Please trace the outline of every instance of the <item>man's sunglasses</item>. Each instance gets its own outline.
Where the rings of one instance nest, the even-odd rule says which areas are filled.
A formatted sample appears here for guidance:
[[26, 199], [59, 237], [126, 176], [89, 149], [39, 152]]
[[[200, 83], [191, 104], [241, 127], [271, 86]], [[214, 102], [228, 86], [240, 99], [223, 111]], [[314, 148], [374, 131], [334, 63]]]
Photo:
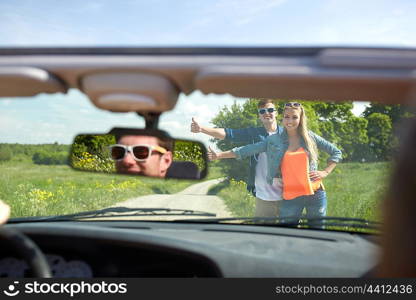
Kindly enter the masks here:
[[285, 107], [301, 107], [301, 103], [295, 102], [287, 102], [289, 103], [285, 103]]
[[159, 146], [143, 145], [134, 145], [128, 146], [126, 145], [116, 144], [109, 146], [110, 150], [110, 155], [112, 159], [118, 161], [123, 159], [128, 152], [130, 152], [135, 160], [141, 162], [139, 161], [144, 161], [148, 159], [151, 155], [153, 150], [164, 154], [168, 151], [164, 148]]
[[268, 113], [272, 113], [276, 111], [276, 109], [274, 108], [269, 108], [265, 109], [267, 108], [261, 108], [263, 109], [258, 109], [258, 113], [262, 115], [266, 113], [266, 112]]

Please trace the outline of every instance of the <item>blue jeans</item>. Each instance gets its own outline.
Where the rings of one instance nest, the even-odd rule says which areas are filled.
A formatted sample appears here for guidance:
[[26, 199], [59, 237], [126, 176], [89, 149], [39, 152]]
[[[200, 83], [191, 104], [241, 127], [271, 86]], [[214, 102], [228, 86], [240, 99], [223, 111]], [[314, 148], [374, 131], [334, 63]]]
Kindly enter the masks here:
[[306, 211], [306, 215], [305, 218], [323, 217], [326, 216], [327, 201], [326, 192], [321, 188], [316, 191], [314, 195], [302, 196], [295, 198], [291, 200], [285, 200], [281, 201], [280, 208], [280, 213], [279, 217], [284, 218], [297, 218], [298, 222], [302, 215], [302, 212], [305, 207]]

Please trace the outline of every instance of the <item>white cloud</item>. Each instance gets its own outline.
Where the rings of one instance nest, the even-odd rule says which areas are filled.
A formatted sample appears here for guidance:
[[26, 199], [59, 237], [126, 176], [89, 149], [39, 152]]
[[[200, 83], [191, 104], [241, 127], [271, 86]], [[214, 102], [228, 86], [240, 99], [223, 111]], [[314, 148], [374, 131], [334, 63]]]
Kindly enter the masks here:
[[70, 138], [66, 137], [66, 127], [63, 125], [49, 122], [39, 121], [31, 121], [20, 116], [6, 115], [0, 114], [0, 143], [51, 143], [57, 141], [61, 143], [69, 143]]
[[[42, 5], [34, 7], [20, 3], [13, 6], [1, 5], [0, 10], [4, 10], [0, 14], [0, 34], [2, 37], [0, 40], [0, 45], [26, 46], [29, 45], [43, 46], [82, 45], [89, 45], [98, 44], [102, 35], [99, 34], [101, 28], [92, 23], [78, 24], [73, 24], [67, 17], [72, 14], [89, 13], [100, 8], [100, 4], [95, 2], [91, 3], [87, 2], [85, 5], [74, 8], [68, 7], [61, 7], [65, 10], [57, 14], [57, 8], [52, 9], [53, 13], [48, 13], [39, 9]], [[60, 14], [65, 12], [65, 18]], [[82, 32], [79, 31], [81, 26]]]
[[[393, 1], [382, 0], [354, 1], [324, 0], [320, 1], [294, 0], [244, 0], [180, 1], [167, 4], [161, 0], [149, 2], [139, 1], [125, 1], [122, 6], [110, 1], [83, 1], [64, 2], [54, 5], [38, 1], [6, 1], [0, 2], [0, 45], [70, 46], [87, 45], [191, 45], [199, 44], [222, 45], [248, 44], [253, 45], [326, 45], [330, 44], [353, 45], [385, 45], [416, 46], [415, 23], [413, 13], [416, 9], [414, 1]], [[155, 21], [159, 15], [161, 20]]]
[[0, 116], [0, 136], [3, 136], [8, 134], [8, 132], [13, 132], [10, 130], [11, 128], [20, 129], [21, 125], [21, 121], [5, 113], [1, 113]]
[[104, 4], [102, 1], [98, 2], [89, 0], [89, 1], [84, 2], [84, 6], [77, 6], [76, 12], [88, 13], [95, 13], [101, 11], [105, 5]]
[[352, 111], [355, 116], [360, 116], [361, 114], [371, 102], [359, 101], [354, 101], [353, 104], [354, 105]]
[[238, 100], [239, 99], [229, 95], [205, 95], [198, 91], [197, 91], [188, 96], [181, 94], [175, 109], [162, 115], [160, 126], [163, 129], [169, 132], [173, 137], [200, 141], [207, 146], [209, 145], [213, 146], [213, 142], [210, 142], [211, 137], [204, 134], [190, 132], [190, 128], [192, 117], [193, 117], [203, 126], [213, 127], [211, 121], [218, 113], [223, 106], [232, 104], [234, 100]]
[[354, 1], [343, 1], [333, 0], [331, 1], [326, 1], [320, 10], [320, 20], [316, 24], [312, 24], [310, 28], [316, 28], [311, 33], [315, 38], [318, 43], [329, 45], [353, 45], [378, 46], [416, 46], [416, 38], [415, 34], [416, 22], [414, 16], [414, 12], [416, 9], [416, 3], [413, 1], [406, 2], [402, 1], [393, 2], [384, 0]]
[[80, 133], [102, 133], [107, 132], [113, 127], [143, 127], [144, 123], [143, 120], [133, 113], [121, 114], [112, 113], [95, 108], [83, 94], [76, 90], [70, 90], [67, 95], [60, 94], [50, 95], [43, 94], [29, 99], [13, 99], [8, 106], [0, 109], [0, 142], [37, 143], [52, 143], [56, 141], [67, 144], [72, 142], [74, 136]]
[[1, 99], [0, 97], [0, 105], [3, 106], [9, 106], [11, 102], [11, 100], [9, 99]]
[[182, 129], [184, 128], [183, 123], [181, 123], [177, 121], [165, 121], [160, 123], [161, 127], [163, 127], [172, 130], [170, 131], [175, 130]]
[[201, 122], [202, 122], [206, 123], [210, 121], [215, 114], [214, 113], [211, 109], [211, 107], [207, 104], [200, 104], [192, 103], [192, 102], [188, 100], [185, 105], [180, 106], [179, 108], [182, 108], [181, 114], [183, 114], [183, 117], [189, 121], [187, 122], [190, 122], [192, 117], [193, 117]]

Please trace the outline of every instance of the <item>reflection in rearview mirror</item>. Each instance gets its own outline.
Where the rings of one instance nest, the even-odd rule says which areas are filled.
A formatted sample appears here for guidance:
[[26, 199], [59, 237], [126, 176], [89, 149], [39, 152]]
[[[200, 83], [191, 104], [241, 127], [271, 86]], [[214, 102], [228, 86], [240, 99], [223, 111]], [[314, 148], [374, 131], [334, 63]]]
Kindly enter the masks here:
[[105, 134], [84, 134], [76, 136], [72, 146], [70, 158], [70, 163], [73, 168], [84, 171], [133, 175], [163, 178], [194, 179], [201, 179], [206, 176], [207, 170], [206, 150], [203, 144], [194, 141], [180, 140], [175, 140], [164, 133], [160, 131], [152, 130], [153, 131], [145, 130], [116, 129], [115, 133]]

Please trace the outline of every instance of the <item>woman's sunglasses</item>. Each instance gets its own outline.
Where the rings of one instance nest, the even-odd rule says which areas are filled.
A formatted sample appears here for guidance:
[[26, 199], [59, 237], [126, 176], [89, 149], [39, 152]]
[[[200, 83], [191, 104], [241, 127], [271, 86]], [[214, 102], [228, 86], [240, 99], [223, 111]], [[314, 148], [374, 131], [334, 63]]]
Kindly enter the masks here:
[[164, 148], [159, 146], [143, 145], [133, 145], [129, 146], [125, 145], [116, 144], [109, 146], [110, 150], [110, 155], [112, 159], [118, 161], [123, 159], [128, 152], [130, 152], [136, 161], [144, 161], [148, 159], [151, 155], [153, 150], [164, 154], [168, 151]]
[[274, 108], [269, 108], [265, 109], [267, 108], [261, 108], [263, 109], [258, 109], [258, 113], [262, 115], [266, 113], [266, 112], [268, 113], [272, 113], [276, 111], [276, 109]]
[[289, 103], [285, 103], [285, 107], [301, 107], [301, 103], [295, 102], [287, 102]]

